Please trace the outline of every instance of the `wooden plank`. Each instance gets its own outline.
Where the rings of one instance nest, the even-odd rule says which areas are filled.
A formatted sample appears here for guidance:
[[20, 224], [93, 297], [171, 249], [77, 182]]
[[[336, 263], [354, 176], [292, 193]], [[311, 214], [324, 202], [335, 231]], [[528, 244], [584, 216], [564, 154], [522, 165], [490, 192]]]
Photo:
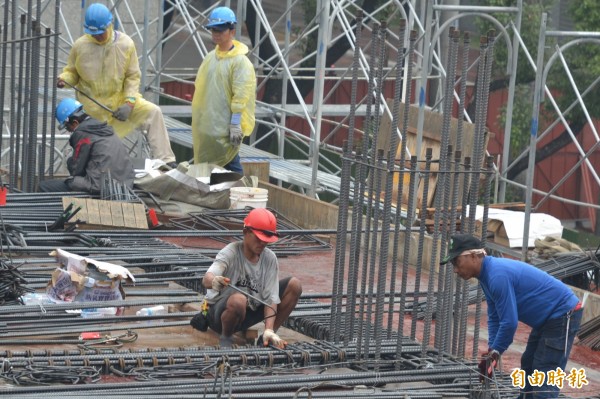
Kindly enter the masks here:
[[137, 228], [134, 210], [134, 204], [125, 202], [122, 202], [121, 205], [122, 213], [124, 222], [124, 226], [130, 228]]
[[122, 207], [122, 203], [118, 202], [111, 202], [113, 201], [109, 202], [110, 206], [110, 210], [112, 218], [112, 225], [115, 226], [125, 226], [123, 211]]
[[140, 204], [134, 204], [133, 210], [134, 212], [135, 220], [135, 224], [136, 228], [143, 229], [148, 229], [148, 221], [146, 215], [146, 211], [144, 205]]
[[[437, 161], [440, 157], [441, 148], [441, 134], [443, 123], [443, 114], [425, 109], [425, 115], [420, 154], [416, 154], [417, 140], [417, 127], [419, 107], [410, 105], [409, 111], [405, 145], [399, 145], [396, 152], [396, 160], [400, 159], [402, 150], [407, 147], [406, 161], [410, 160], [409, 155], [416, 155], [420, 161], [425, 160], [425, 155], [428, 148], [432, 148], [432, 158]], [[377, 150], [383, 150], [386, 155], [390, 148], [391, 138], [391, 118], [385, 113], [381, 120], [377, 145]], [[464, 122], [462, 144], [460, 149], [462, 158], [466, 156], [472, 156], [475, 130], [473, 124]], [[429, 178], [429, 191], [427, 197], [428, 206], [432, 205], [437, 183], [437, 174], [433, 173]], [[456, 150], [458, 123], [457, 118], [451, 118], [450, 125], [450, 138], [449, 143]], [[421, 207], [423, 194], [423, 182], [420, 182], [417, 194], [417, 206]], [[402, 200], [403, 205], [408, 204], [408, 189], [404, 189]], [[400, 104], [399, 121], [404, 119], [405, 104]], [[397, 198], [398, 182], [399, 178], [395, 177], [393, 198]], [[439, 166], [436, 162], [431, 165], [431, 171], [437, 171]], [[461, 203], [462, 188], [459, 186], [459, 203]], [[485, 144], [487, 146], [489, 134], [486, 130]], [[393, 108], [393, 100], [388, 100], [389, 108]], [[403, 185], [406, 188], [406, 180]]]
[[317, 200], [295, 192], [281, 188], [275, 185], [260, 181], [259, 187], [269, 190], [268, 207], [276, 209], [287, 217], [288, 219], [302, 227], [307, 229], [316, 228], [336, 228], [338, 217], [338, 206], [322, 201]]
[[98, 200], [99, 210], [100, 216], [100, 220], [99, 224], [106, 225], [113, 225], [112, 217], [112, 213], [110, 207], [110, 201], [100, 200]]
[[88, 213], [86, 200], [85, 198], [67, 197], [62, 197], [63, 209], [64, 210], [71, 204], [73, 204], [73, 210], [78, 209], [76, 208], [81, 207], [81, 208], [71, 221], [72, 222], [78, 219], [82, 221], [87, 221], [88, 217]]
[[269, 161], [243, 161], [241, 162], [244, 173], [244, 176], [257, 176], [260, 181], [269, 182], [269, 176], [270, 170], [269, 165], [270, 165]]
[[87, 204], [88, 212], [88, 216], [87, 223], [90, 224], [101, 224], [102, 222], [101, 209], [99, 202], [95, 200], [91, 199], [87, 199], [86, 204]]
[[[504, 203], [490, 204], [488, 208], [509, 210], [518, 211], [525, 211], [525, 203], [519, 202], [513, 202], [511, 203]], [[436, 213], [436, 208], [428, 207], [426, 210], [426, 218], [432, 219], [434, 216], [435, 211]], [[462, 206], [458, 205], [456, 209], [457, 214], [460, 215], [462, 211]]]
[[116, 226], [137, 229], [148, 229], [145, 206], [143, 204], [101, 200], [86, 198], [62, 197], [63, 209], [65, 209], [71, 204], [73, 204], [73, 210], [80, 206], [82, 208], [71, 221], [71, 225], [78, 219], [81, 223], [78, 228], [85, 229], [95, 228], [103, 226]]

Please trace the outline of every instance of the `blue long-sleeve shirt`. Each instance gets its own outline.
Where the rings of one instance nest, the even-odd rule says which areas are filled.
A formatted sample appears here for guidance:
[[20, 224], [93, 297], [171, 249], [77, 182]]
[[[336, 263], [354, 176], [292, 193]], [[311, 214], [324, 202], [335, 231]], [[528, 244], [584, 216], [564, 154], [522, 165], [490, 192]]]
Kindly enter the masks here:
[[509, 347], [513, 340], [519, 320], [533, 328], [539, 328], [548, 320], [562, 316], [577, 305], [578, 299], [569, 287], [557, 279], [527, 263], [515, 260], [486, 256], [483, 261], [481, 272], [478, 278], [486, 298], [488, 310], [489, 347], [502, 353]]

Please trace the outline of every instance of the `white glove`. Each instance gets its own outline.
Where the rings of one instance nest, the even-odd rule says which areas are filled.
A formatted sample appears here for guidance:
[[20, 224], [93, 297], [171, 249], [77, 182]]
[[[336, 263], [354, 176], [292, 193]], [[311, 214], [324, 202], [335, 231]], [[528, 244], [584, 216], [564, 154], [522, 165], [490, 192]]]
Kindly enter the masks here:
[[133, 109], [133, 107], [127, 104], [122, 104], [115, 112], [114, 110], [113, 116], [120, 121], [126, 121], [129, 117]]
[[263, 342], [264, 346], [268, 346], [270, 341], [275, 347], [282, 349], [283, 349], [287, 346], [287, 342], [282, 339], [271, 329], [266, 329], [263, 334]]
[[235, 146], [239, 146], [243, 139], [243, 134], [241, 128], [241, 113], [234, 113], [231, 117], [229, 129], [230, 136], [230, 140], [231, 144]]
[[226, 277], [222, 276], [215, 276], [212, 281], [212, 289], [220, 292], [222, 289], [226, 287], [230, 283], [230, 279]]

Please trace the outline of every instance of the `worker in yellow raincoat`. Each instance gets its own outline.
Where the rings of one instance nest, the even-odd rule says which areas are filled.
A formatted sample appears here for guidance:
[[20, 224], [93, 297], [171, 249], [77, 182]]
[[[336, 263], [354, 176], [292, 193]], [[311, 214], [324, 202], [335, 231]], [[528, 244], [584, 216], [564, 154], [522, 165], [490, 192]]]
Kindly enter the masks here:
[[[144, 99], [139, 91], [141, 73], [134, 41], [123, 32], [113, 30], [113, 15], [104, 4], [95, 3], [86, 8], [84, 30], [86, 34], [76, 40], [70, 52], [67, 63], [57, 81], [57, 87], [73, 86], [77, 89], [77, 98], [83, 105], [89, 115], [112, 126], [118, 136], [122, 138], [136, 129], [140, 129], [146, 133], [147, 140], [154, 159], [160, 159], [172, 167], [176, 167], [175, 158], [170, 143], [162, 112], [158, 106]], [[93, 97], [96, 102], [85, 96]], [[105, 109], [109, 108], [112, 112]]]
[[255, 112], [256, 78], [254, 68], [247, 56], [248, 46], [234, 39], [237, 20], [233, 11], [227, 7], [217, 7], [211, 12], [206, 29], [210, 30], [216, 48], [207, 54], [198, 71], [195, 83], [195, 90], [192, 102], [192, 127], [194, 163], [212, 163], [241, 174], [243, 173], [239, 155], [239, 148], [243, 137], [251, 135], [255, 124]]

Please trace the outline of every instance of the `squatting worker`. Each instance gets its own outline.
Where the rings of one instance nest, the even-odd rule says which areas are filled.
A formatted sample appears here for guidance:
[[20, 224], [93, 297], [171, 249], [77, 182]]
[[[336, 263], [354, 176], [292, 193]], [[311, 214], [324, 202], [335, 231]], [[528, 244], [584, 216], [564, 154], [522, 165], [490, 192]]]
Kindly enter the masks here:
[[44, 180], [39, 183], [39, 191], [46, 192], [86, 191], [95, 194], [100, 192], [104, 172], [110, 172], [111, 178], [124, 183], [129, 187], [133, 187], [134, 173], [133, 165], [123, 142], [115, 135], [113, 130], [107, 123], [99, 121], [87, 115], [81, 103], [71, 98], [66, 98], [59, 103], [56, 109], [56, 116], [60, 129], [66, 128], [71, 133], [69, 143], [73, 150], [72, 156], [67, 159], [67, 165], [70, 175], [67, 179]]
[[110, 112], [81, 93], [77, 92], [77, 98], [84, 106], [87, 113], [94, 118], [107, 123], [113, 127], [117, 135], [122, 138], [136, 129], [145, 130], [152, 158], [161, 160], [172, 167], [176, 167], [175, 158], [170, 143], [162, 112], [158, 106], [144, 99], [139, 91], [141, 72], [139, 67], [137, 54], [134, 42], [127, 34], [113, 29], [113, 15], [107, 7], [98, 3], [93, 3], [86, 9], [84, 29], [86, 34], [77, 39], [70, 51], [67, 63], [57, 81], [57, 87], [73, 86], [114, 112]]
[[256, 80], [254, 68], [247, 56], [249, 47], [234, 39], [237, 20], [233, 11], [227, 7], [217, 7], [210, 14], [206, 28], [211, 32], [216, 48], [207, 54], [198, 71], [195, 83], [195, 90], [192, 102], [192, 128], [194, 163], [211, 163], [241, 174], [243, 173], [239, 155], [239, 150], [243, 137], [251, 135], [255, 124], [255, 104]]
[[[219, 252], [203, 278], [202, 283], [207, 290], [206, 299], [209, 304], [208, 317], [208, 324], [211, 329], [220, 334], [220, 346], [232, 346], [232, 336], [235, 332], [242, 331], [264, 320], [265, 331], [260, 338], [265, 347], [271, 344], [282, 349], [288, 344], [275, 333], [289, 316], [296, 305], [302, 291], [301, 284], [297, 278], [291, 277], [279, 280], [278, 273], [279, 269], [276, 255], [266, 245], [278, 241], [276, 226], [276, 219], [272, 212], [263, 208], [256, 208], [249, 212], [244, 220], [243, 240], [229, 244]], [[254, 297], [246, 296], [228, 285], [232, 285]]]
[[533, 374], [534, 370], [545, 373], [556, 370], [560, 367], [564, 372], [574, 339], [579, 329], [582, 316], [582, 305], [569, 287], [557, 279], [529, 264], [515, 260], [488, 256], [480, 240], [470, 235], [452, 235], [448, 255], [442, 260], [442, 264], [449, 262], [453, 265], [454, 272], [464, 279], [477, 278], [483, 290], [487, 302], [488, 316], [489, 348], [480, 365], [480, 371], [484, 376], [491, 371], [486, 362], [497, 362], [498, 358], [512, 343], [519, 320], [532, 328], [525, 350], [521, 358], [521, 368], [526, 374], [526, 387], [521, 391], [520, 398], [558, 398], [559, 390], [555, 385], [530, 386], [527, 377]]

